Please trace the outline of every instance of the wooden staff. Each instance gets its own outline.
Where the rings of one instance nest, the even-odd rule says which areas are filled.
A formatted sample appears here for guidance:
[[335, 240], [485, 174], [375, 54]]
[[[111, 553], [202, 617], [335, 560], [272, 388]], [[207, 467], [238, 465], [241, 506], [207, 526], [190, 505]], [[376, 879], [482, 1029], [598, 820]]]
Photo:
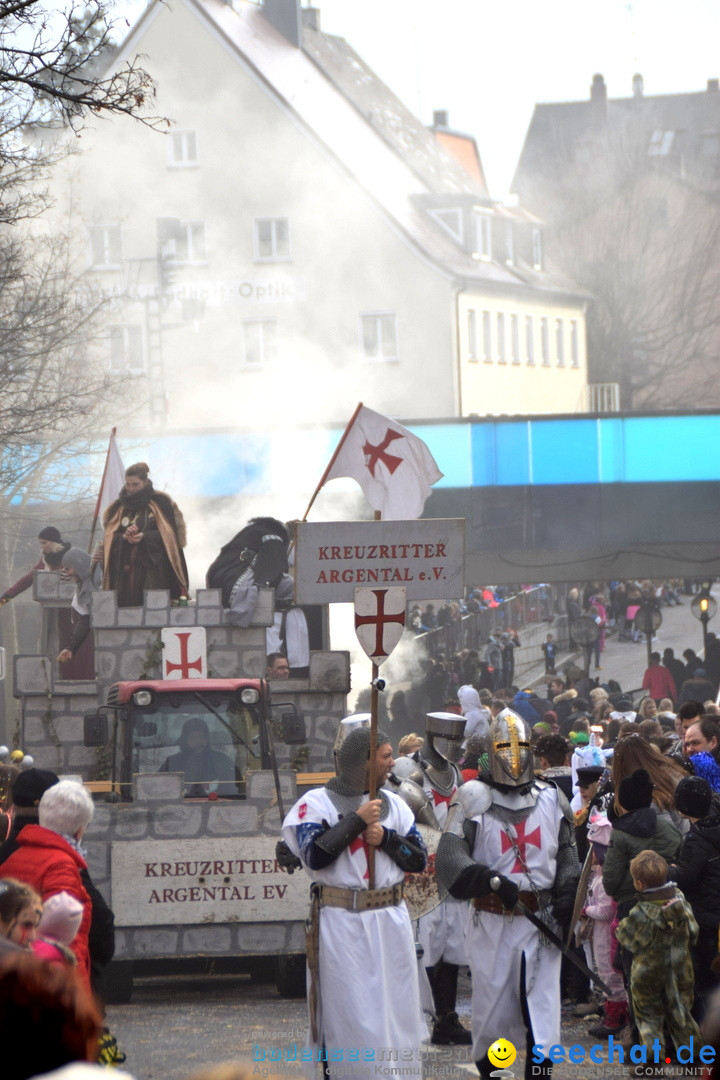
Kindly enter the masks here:
[[[374, 661], [372, 666], [370, 738], [369, 777], [369, 800], [377, 798], [377, 778], [375, 765], [378, 723], [378, 694], [377, 683], [379, 667]], [[375, 889], [375, 845], [368, 845], [368, 890]], [[374, 520], [381, 521], [381, 512], [376, 510], [374, 514]]]

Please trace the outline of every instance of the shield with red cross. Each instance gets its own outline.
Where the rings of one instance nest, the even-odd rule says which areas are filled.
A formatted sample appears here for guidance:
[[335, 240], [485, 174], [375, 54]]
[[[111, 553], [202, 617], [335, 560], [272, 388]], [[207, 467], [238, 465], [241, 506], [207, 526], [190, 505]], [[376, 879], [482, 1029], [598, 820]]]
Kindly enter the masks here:
[[205, 627], [167, 627], [161, 629], [161, 639], [163, 648], [162, 661], [162, 679], [167, 680], [176, 680], [198, 678], [207, 678], [207, 652]]
[[399, 642], [405, 626], [406, 598], [406, 589], [400, 585], [384, 588], [356, 588], [354, 592], [355, 628], [359, 643], [369, 658], [377, 665], [382, 664], [388, 657]]

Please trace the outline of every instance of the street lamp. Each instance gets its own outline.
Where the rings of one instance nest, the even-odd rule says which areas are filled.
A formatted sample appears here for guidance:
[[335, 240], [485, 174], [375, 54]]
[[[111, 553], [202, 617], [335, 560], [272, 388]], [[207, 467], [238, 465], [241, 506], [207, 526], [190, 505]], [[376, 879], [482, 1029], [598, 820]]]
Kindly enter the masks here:
[[706, 592], [696, 595], [691, 604], [691, 608], [692, 614], [702, 623], [703, 637], [703, 655], [705, 656], [707, 648], [707, 625], [710, 619], [716, 614], [717, 606], [715, 599]]
[[634, 628], [645, 635], [646, 639], [647, 653], [647, 666], [651, 667], [652, 642], [652, 638], [662, 624], [662, 614], [658, 608], [654, 603], [646, 601], [639, 606], [634, 619]]

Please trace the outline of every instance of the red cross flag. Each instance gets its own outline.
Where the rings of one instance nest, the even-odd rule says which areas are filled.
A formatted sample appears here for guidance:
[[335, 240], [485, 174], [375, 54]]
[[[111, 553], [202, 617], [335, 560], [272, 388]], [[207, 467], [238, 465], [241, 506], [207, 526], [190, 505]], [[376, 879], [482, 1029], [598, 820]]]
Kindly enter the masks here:
[[385, 661], [398, 643], [403, 633], [407, 600], [405, 586], [393, 586], [386, 588], [356, 588], [354, 601], [356, 634], [361, 646], [369, 658], [378, 666]]
[[161, 628], [161, 639], [163, 647], [163, 658], [162, 675], [163, 680], [180, 680], [196, 678], [207, 678], [207, 652], [205, 627], [182, 628], [178, 627]]
[[357, 481], [373, 509], [380, 512], [383, 520], [403, 520], [419, 518], [432, 487], [442, 476], [426, 444], [398, 423], [360, 404], [346, 429], [334, 456], [321, 482], [320, 487], [328, 480], [343, 477], [350, 477]]

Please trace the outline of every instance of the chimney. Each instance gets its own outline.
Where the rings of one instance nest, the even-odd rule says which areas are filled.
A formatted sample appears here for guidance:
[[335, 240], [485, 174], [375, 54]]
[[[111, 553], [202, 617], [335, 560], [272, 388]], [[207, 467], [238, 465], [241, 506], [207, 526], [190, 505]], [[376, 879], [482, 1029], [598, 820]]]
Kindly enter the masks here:
[[591, 109], [592, 115], [596, 124], [604, 126], [607, 122], [607, 89], [602, 74], [594, 74], [590, 94]]
[[718, 93], [720, 90], [720, 80], [716, 78], [712, 79], [707, 79], [707, 93]]
[[638, 73], [633, 76], [632, 83], [632, 88], [633, 98], [640, 99], [643, 97], [644, 89], [644, 83], [643, 76]]
[[280, 32], [290, 44], [297, 48], [301, 48], [302, 40], [302, 24], [300, 0], [263, 0], [261, 11], [266, 20]]
[[448, 128], [449, 115], [447, 110], [437, 110], [433, 112], [433, 128]]
[[307, 7], [302, 9], [301, 14], [302, 22], [302, 26], [319, 32], [321, 28], [320, 23], [320, 9], [316, 7]]

